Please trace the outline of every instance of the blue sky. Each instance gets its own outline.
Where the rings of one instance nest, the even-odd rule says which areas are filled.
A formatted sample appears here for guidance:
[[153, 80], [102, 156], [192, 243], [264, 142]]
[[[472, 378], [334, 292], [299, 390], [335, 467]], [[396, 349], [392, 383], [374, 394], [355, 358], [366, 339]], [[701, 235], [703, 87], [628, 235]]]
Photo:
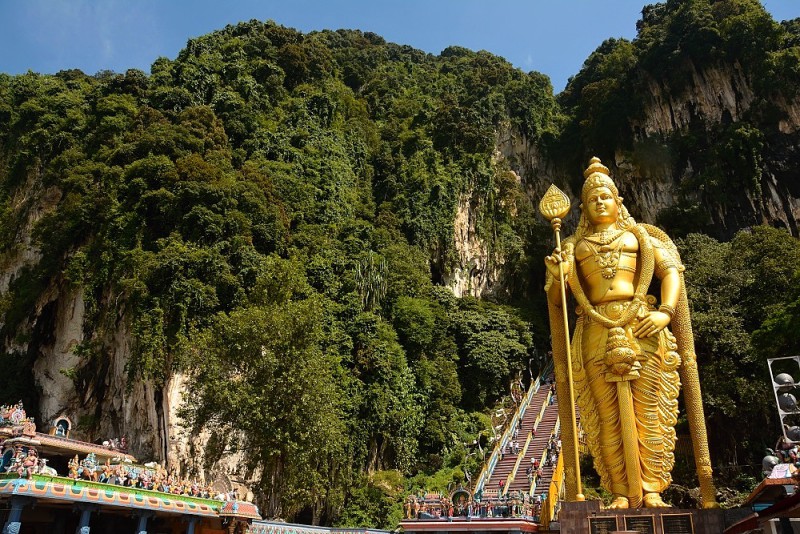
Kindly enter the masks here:
[[[5, 21], [0, 36], [0, 72], [17, 74], [29, 71], [53, 73], [63, 69], [78, 68], [90, 74], [106, 69], [122, 72], [131, 67], [149, 72], [150, 65], [159, 56], [174, 58], [189, 39], [240, 21], [272, 19], [278, 23], [304, 31], [344, 28], [375, 32], [388, 40], [436, 53], [453, 44], [476, 50], [486, 50], [503, 57], [524, 71], [537, 70], [551, 77], [556, 92], [562, 90], [569, 76], [577, 72], [588, 55], [607, 37], [635, 37], [635, 25], [645, 0], [374, 0], [0, 0], [0, 20]], [[765, 0], [764, 4], [777, 20], [800, 17], [800, 0]]]

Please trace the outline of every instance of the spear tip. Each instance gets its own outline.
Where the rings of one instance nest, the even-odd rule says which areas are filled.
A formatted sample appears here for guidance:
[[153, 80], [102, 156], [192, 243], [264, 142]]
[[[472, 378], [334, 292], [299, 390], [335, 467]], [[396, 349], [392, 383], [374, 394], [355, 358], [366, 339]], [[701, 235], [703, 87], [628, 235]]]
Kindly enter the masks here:
[[563, 219], [570, 211], [571, 204], [568, 196], [554, 184], [551, 185], [542, 198], [539, 205], [539, 211], [549, 222], [556, 218]]

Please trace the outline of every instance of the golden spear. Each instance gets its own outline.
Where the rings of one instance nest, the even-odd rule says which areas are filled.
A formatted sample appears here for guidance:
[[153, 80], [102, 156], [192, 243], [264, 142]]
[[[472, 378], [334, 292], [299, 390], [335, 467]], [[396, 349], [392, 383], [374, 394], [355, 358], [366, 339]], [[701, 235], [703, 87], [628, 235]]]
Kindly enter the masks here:
[[[559, 413], [567, 414], [571, 440], [563, 440], [568, 448], [565, 463], [566, 471], [573, 471], [575, 494], [574, 499], [582, 502], [585, 498], [582, 492], [578, 448], [578, 439], [575, 410], [575, 402], [573, 386], [573, 374], [572, 367], [565, 280], [563, 263], [559, 256], [558, 260], [561, 302], [563, 323], [566, 348], [566, 366], [567, 370], [566, 385], [568, 392], [568, 410], [562, 410], [559, 402]], [[566, 194], [552, 183], [550, 187], [540, 201], [539, 212], [551, 223], [555, 236], [557, 254], [561, 255], [561, 241], [560, 234], [561, 220], [569, 213], [571, 205], [570, 201]], [[563, 386], [564, 377], [556, 373], [556, 380]], [[567, 499], [571, 497], [571, 492], [567, 492]], [[571, 460], [572, 466], [567, 464]]]

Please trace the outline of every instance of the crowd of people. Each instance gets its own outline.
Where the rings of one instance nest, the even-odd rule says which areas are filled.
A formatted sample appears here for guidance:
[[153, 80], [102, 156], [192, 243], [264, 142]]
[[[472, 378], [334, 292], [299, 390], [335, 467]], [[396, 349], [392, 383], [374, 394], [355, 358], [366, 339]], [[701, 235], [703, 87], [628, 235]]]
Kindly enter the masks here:
[[543, 475], [543, 467], [554, 467], [557, 463], [561, 450], [561, 440], [560, 435], [555, 435], [550, 437], [545, 454], [543, 456], [545, 465], [541, 465], [539, 458], [531, 458], [531, 461], [526, 470], [526, 475], [528, 479], [528, 483], [532, 484], [539, 481]]
[[[520, 444], [519, 438], [521, 421], [518, 421], [513, 428], [509, 440], [502, 445], [500, 452], [500, 460], [503, 460], [507, 454], [518, 455], [522, 452], [523, 448]], [[536, 426], [529, 431], [531, 441], [536, 436]]]
[[478, 494], [473, 498], [469, 499], [465, 498], [452, 500], [447, 497], [434, 494], [428, 494], [424, 496], [410, 495], [404, 503], [405, 519], [435, 520], [461, 517], [473, 519], [488, 518], [523, 518], [538, 522], [543, 502], [541, 494], [531, 496], [526, 492], [515, 491], [504, 496], [492, 491], [487, 491], [484, 495]]
[[[526, 474], [529, 486], [543, 477], [543, 467], [554, 467], [557, 463], [561, 450], [562, 445], [560, 434], [549, 436], [546, 452], [543, 456], [543, 466], [538, 458], [532, 457], [530, 463], [526, 469]], [[516, 422], [510, 433], [510, 439], [502, 445], [500, 452], [500, 460], [502, 461], [509, 452], [513, 455], [518, 456], [523, 452], [523, 448], [520, 444], [519, 439], [521, 420]], [[552, 378], [548, 381], [549, 391], [549, 396], [551, 404], [556, 395], [556, 386]], [[498, 488], [501, 495], [505, 486], [505, 479], [498, 480]], [[536, 426], [530, 430], [530, 440], [536, 438]]]
[[499, 518], [503, 517], [514, 518], [527, 518], [537, 522], [541, 511], [542, 501], [542, 495], [538, 494], [532, 497], [526, 492], [514, 491], [503, 497], [479, 499], [474, 502], [473, 509], [474, 517]]

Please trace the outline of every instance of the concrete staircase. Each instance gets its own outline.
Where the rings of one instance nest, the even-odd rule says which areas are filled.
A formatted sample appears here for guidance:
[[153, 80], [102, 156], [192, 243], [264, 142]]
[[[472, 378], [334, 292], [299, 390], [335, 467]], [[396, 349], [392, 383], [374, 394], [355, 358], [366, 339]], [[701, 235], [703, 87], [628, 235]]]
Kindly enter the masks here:
[[555, 465], [547, 465], [545, 455], [548, 443], [558, 421], [558, 404], [556, 400], [552, 405], [547, 406], [538, 427], [536, 437], [531, 443], [529, 447], [529, 453], [524, 460], [514, 481], [511, 485], [510, 490], [530, 491], [530, 486], [526, 474], [527, 466], [531, 464], [531, 459], [536, 458], [540, 461], [540, 465], [542, 470], [542, 476], [537, 481], [534, 495], [539, 494], [543, 495], [548, 491], [552, 477]]
[[[497, 462], [484, 487], [493, 493], [500, 489], [500, 480], [504, 481], [504, 494], [517, 491], [528, 492], [531, 488], [525, 471], [533, 458], [537, 458], [541, 461], [549, 439], [558, 420], [558, 407], [557, 402], [549, 405], [550, 393], [549, 385], [545, 382], [533, 396], [523, 416], [519, 422], [519, 434], [516, 440], [522, 449], [519, 455], [512, 454], [510, 443], [515, 439], [510, 439], [504, 455]], [[547, 492], [554, 467], [543, 467], [543, 477], [537, 485], [536, 493]], [[536, 423], [536, 434], [525, 447], [529, 435]]]

